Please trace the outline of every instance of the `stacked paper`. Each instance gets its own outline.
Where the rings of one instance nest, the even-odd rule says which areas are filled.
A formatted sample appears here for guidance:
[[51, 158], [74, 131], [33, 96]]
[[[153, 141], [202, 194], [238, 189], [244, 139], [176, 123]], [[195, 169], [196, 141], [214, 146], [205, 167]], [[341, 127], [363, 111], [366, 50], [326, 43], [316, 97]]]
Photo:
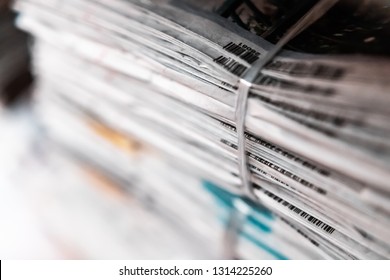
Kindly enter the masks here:
[[[143, 192], [157, 201], [168, 201], [167, 205], [184, 215], [208, 204], [203, 202], [191, 207], [191, 197], [195, 200], [201, 191], [187, 183], [192, 179], [200, 182], [231, 210], [225, 221], [229, 226], [227, 242], [223, 244], [230, 257], [265, 258], [381, 259], [390, 257], [390, 162], [389, 87], [390, 63], [386, 35], [389, 29], [385, 1], [372, 1], [367, 9], [379, 12], [377, 17], [362, 13], [363, 1], [341, 1], [293, 41], [259, 72], [250, 91], [246, 121], [246, 147], [254, 197], [242, 199], [242, 184], [238, 170], [236, 122], [236, 101], [239, 81], [256, 61], [263, 60], [290, 26], [310, 10], [316, 1], [222, 1], [189, 1], [19, 0], [15, 9], [21, 13], [17, 25], [34, 35], [34, 68], [39, 80], [36, 91], [35, 109], [49, 137], [65, 151], [117, 178], [125, 178], [136, 163], [129, 161], [130, 137], [134, 137], [164, 154], [165, 160], [161, 171], [150, 172], [150, 184], [139, 183]], [[211, 225], [200, 230], [200, 235], [215, 236], [209, 240], [218, 240]], [[192, 233], [198, 231], [202, 226], [188, 220], [183, 223]], [[236, 215], [242, 216], [239, 228], [231, 227]], [[185, 187], [191, 194], [186, 201], [181, 195]], [[263, 248], [264, 255], [253, 253], [253, 249]], [[207, 211], [199, 214], [199, 220], [207, 219]], [[162, 177], [173, 181], [161, 186]], [[171, 194], [169, 185], [178, 187]], [[111, 130], [121, 135], [112, 138]], [[245, 241], [234, 242], [243, 236]]]

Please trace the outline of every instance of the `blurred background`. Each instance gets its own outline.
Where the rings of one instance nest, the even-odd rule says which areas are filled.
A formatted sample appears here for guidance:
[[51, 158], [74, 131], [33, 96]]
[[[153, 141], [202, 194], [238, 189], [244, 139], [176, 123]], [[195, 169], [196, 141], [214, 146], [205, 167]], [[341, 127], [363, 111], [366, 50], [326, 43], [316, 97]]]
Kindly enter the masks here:
[[[177, 229], [170, 217], [163, 219], [153, 203], [135, 191], [126, 189], [137, 182], [137, 177], [142, 177], [142, 159], [148, 154], [157, 159], [158, 155], [134, 140], [126, 138], [97, 123], [91, 123], [91, 129], [110, 143], [126, 152], [128, 157], [127, 164], [137, 163], [137, 170], [133, 170], [125, 182], [110, 178], [97, 167], [63, 155], [64, 151], [52, 146], [31, 107], [31, 95], [34, 90], [34, 81], [32, 73], [31, 56], [33, 38], [15, 26], [17, 14], [13, 9], [13, 1], [1, 0], [0, 5], [0, 94], [1, 98], [0, 123], [0, 258], [13, 259], [49, 259], [170, 258], [178, 258], [209, 257], [214, 256], [191, 244]], [[170, 213], [163, 213], [166, 217]]]

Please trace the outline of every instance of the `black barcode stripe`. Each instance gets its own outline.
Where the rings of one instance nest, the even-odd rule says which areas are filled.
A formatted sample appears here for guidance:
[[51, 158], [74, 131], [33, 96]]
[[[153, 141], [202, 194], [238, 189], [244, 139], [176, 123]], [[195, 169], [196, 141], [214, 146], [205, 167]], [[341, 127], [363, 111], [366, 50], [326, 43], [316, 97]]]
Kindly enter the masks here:
[[[230, 41], [224, 48], [226, 51], [239, 57], [250, 64], [254, 63], [259, 57], [260, 53], [251, 48], [241, 44], [236, 44]], [[221, 65], [230, 72], [238, 76], [240, 76], [247, 70], [246, 66], [236, 61], [235, 59], [221, 55], [218, 58], [214, 59], [215, 62]]]
[[251, 64], [255, 62], [259, 57], [260, 53], [251, 48], [250, 48], [245, 45], [240, 44], [236, 44], [232, 42], [231, 42], [222, 48], [229, 52], [239, 57], [247, 62]]
[[268, 97], [258, 95], [254, 97], [260, 100], [265, 103], [269, 104], [271, 106], [281, 110], [286, 111], [290, 113], [306, 116], [322, 122], [326, 122], [339, 127], [343, 126], [347, 124], [354, 124], [359, 125], [359, 121], [352, 121], [344, 118], [340, 116], [336, 115], [329, 114], [325, 112], [319, 112], [315, 110], [305, 108], [300, 106], [294, 105], [284, 101], [274, 100]]
[[[291, 160], [293, 160], [298, 163], [305, 167], [317, 172], [318, 173], [324, 176], [329, 176], [330, 172], [319, 167], [310, 162], [306, 161], [306, 160], [296, 156], [262, 139], [257, 136], [252, 135], [247, 133], [245, 133], [246, 138], [258, 144]], [[232, 131], [236, 132], [236, 128], [228, 124], [221, 121], [220, 120], [220, 124], [226, 128]], [[225, 140], [222, 141], [222, 142], [231, 146], [231, 143]]]
[[266, 66], [267, 69], [274, 70], [287, 73], [296, 76], [308, 76], [333, 80], [337, 80], [341, 78], [345, 74], [345, 70], [339, 67], [317, 63], [312, 64], [301, 62], [296, 62], [275, 60]]
[[285, 207], [299, 215], [314, 225], [320, 228], [326, 232], [330, 234], [332, 234], [335, 230], [335, 229], [327, 224], [316, 218], [305, 212], [301, 209], [293, 205], [274, 194], [264, 189], [264, 193], [274, 200], [281, 204]]
[[301, 94], [315, 95], [324, 96], [331, 96], [336, 94], [336, 90], [334, 88], [327, 86], [326, 87], [309, 84], [310, 85], [305, 85], [272, 77], [260, 74], [255, 82], [257, 84], [263, 86], [272, 87], [277, 88], [282, 90], [298, 92]]
[[292, 228], [302, 236], [308, 240], [314, 245], [317, 247], [319, 247], [320, 244], [311, 238], [306, 234], [299, 229], [293, 224], [287, 220], [282, 217], [279, 216], [280, 219]]
[[[269, 167], [283, 175], [297, 182], [305, 187], [310, 189], [322, 195], [326, 195], [327, 193], [326, 191], [319, 187], [313, 184], [286, 170], [262, 158], [261, 158], [250, 152], [246, 152], [248, 156], [252, 158], [258, 162]], [[221, 142], [237, 150], [237, 145], [234, 144], [224, 139], [221, 139]], [[270, 174], [271, 177], [278, 182], [288, 186], [288, 184], [274, 177]], [[250, 136], [246, 134], [244, 135], [248, 138], [250, 138]], [[256, 166], [253, 166], [254, 169], [259, 170]]]
[[221, 65], [230, 72], [238, 76], [241, 76], [247, 69], [247, 67], [231, 58], [223, 57], [225, 56], [221, 56], [213, 60], [217, 63]]
[[229, 44], [224, 47], [224, 49], [231, 53], [235, 54], [235, 55], [239, 56], [247, 50], [244, 49], [239, 47], [238, 45], [231, 42]]

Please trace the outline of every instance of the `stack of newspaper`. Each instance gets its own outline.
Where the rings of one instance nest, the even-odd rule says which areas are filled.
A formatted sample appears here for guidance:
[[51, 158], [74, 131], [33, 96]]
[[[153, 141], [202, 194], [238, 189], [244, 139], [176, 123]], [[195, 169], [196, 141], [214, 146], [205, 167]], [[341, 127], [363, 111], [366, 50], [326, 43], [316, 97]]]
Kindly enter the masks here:
[[[2, 224], [6, 230], [1, 232], [1, 255], [5, 257], [54, 258], [97, 259], [217, 259], [224, 256], [226, 226], [229, 222], [232, 208], [243, 203], [237, 197], [175, 163], [165, 161], [158, 152], [151, 148], [102, 125], [93, 120], [85, 121], [84, 130], [77, 129], [75, 133], [87, 135], [94, 145], [89, 144], [89, 153], [93, 158], [75, 149], [69, 150], [42, 136], [42, 130], [36, 128], [39, 121], [27, 108], [22, 108], [1, 114], [0, 123], [3, 144], [0, 149], [3, 158], [0, 175], [0, 192], [4, 210], [20, 208], [15, 212], [8, 213]], [[253, 203], [247, 202], [252, 211], [242, 223], [236, 242], [238, 257], [246, 259], [316, 259], [329, 258], [320, 247], [313, 246], [309, 237], [303, 238], [300, 231], [265, 208]], [[110, 157], [97, 157], [101, 150], [110, 150]], [[28, 245], [24, 236], [26, 231], [29, 235]], [[103, 167], [99, 166], [101, 162], [111, 163]]]
[[[201, 180], [194, 178], [189, 174], [172, 170], [176, 174], [173, 178], [167, 164], [163, 164], [157, 153], [134, 140], [126, 140], [133, 145], [127, 149], [127, 162], [126, 176], [114, 176], [79, 158], [53, 146], [52, 142], [45, 138], [40, 137], [41, 130], [36, 128], [38, 121], [29, 108], [21, 107], [16, 110], [8, 110], [0, 113], [1, 154], [0, 169], [0, 203], [1, 212], [0, 255], [5, 258], [27, 258], [116, 259], [194, 259], [216, 259], [221, 253], [219, 238], [223, 231], [223, 223], [218, 221], [213, 195], [208, 194]], [[186, 211], [174, 211], [178, 205], [171, 201], [178, 201]], [[101, 132], [105, 130], [95, 122], [91, 127]], [[119, 138], [119, 134], [110, 131], [112, 137]], [[149, 193], [160, 196], [158, 200], [154, 199]], [[109, 142], [105, 145], [97, 148], [107, 148]], [[146, 188], [148, 192], [141, 192], [141, 188]], [[189, 218], [192, 224], [186, 224]], [[111, 151], [115, 152], [114, 144]]]
[[[225, 246], [231, 257], [244, 257], [246, 250], [236, 238], [250, 234], [251, 243], [283, 258], [390, 259], [390, 98], [387, 92], [390, 88], [389, 7], [386, 1], [323, 1], [219, 0], [212, 1], [90, 0], [18, 0], [14, 8], [21, 13], [18, 26], [34, 35], [34, 70], [39, 79], [36, 91], [35, 108], [50, 138], [70, 154], [75, 154], [115, 177], [126, 178], [128, 167], [126, 150], [130, 149], [127, 139], [130, 135], [164, 153], [170, 167], [164, 172], [173, 177], [186, 172], [204, 183], [221, 200], [230, 195], [229, 205], [231, 209]], [[245, 119], [246, 145], [253, 195], [250, 199], [241, 199], [242, 187], [238, 166], [242, 158], [237, 154], [236, 109], [239, 83], [253, 64], [267, 57], [291, 26], [318, 5], [335, 4], [298, 36], [259, 71], [250, 90]], [[164, 189], [143, 187], [141, 191], [151, 194], [154, 200], [163, 199]], [[179, 197], [166, 198], [179, 212], [187, 207]], [[263, 219], [268, 216], [273, 218], [272, 235], [259, 234], [258, 229], [269, 230]], [[108, 131], [117, 131], [122, 137], [114, 136]], [[115, 152], [107, 142], [115, 143]], [[152, 182], [158, 187], [157, 175]], [[244, 228], [249, 223], [252, 228]]]

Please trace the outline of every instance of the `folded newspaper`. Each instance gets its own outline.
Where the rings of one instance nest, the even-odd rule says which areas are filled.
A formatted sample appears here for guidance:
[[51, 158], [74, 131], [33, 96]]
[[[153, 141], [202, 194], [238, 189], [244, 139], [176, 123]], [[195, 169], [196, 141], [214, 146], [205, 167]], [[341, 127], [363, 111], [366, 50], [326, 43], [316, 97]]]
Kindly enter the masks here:
[[[223, 247], [228, 258], [390, 259], [390, 131], [390, 60], [389, 55], [390, 7], [387, 1], [340, 0], [300, 1], [266, 0], [163, 1], [141, 0], [17, 0], [14, 7], [20, 14], [16, 24], [36, 37], [33, 48], [34, 70], [38, 79], [34, 104], [35, 111], [44, 125], [46, 135], [72, 158], [85, 161], [119, 180], [125, 187], [128, 183], [129, 162], [129, 139], [134, 137], [166, 155], [166, 166], [150, 174], [151, 182], [139, 184], [141, 191], [183, 214], [196, 200], [199, 221], [208, 219], [201, 209], [206, 203], [198, 198], [200, 190], [189, 188], [193, 179], [201, 183], [226, 210], [223, 220], [227, 225]], [[266, 59], [297, 23], [307, 15], [313, 19], [268, 62], [257, 74], [249, 90], [245, 120], [245, 145], [254, 197], [242, 198], [242, 185], [238, 164], [242, 159], [237, 152], [239, 143], [236, 131], [236, 105], [240, 81], [256, 62]], [[183, 219], [188, 231], [196, 232], [195, 222]], [[209, 243], [215, 242], [213, 226], [201, 232], [210, 235]], [[122, 137], [107, 137], [107, 131], [117, 131]], [[180, 193], [189, 192], [185, 200]], [[170, 181], [176, 188], [168, 187]]]

